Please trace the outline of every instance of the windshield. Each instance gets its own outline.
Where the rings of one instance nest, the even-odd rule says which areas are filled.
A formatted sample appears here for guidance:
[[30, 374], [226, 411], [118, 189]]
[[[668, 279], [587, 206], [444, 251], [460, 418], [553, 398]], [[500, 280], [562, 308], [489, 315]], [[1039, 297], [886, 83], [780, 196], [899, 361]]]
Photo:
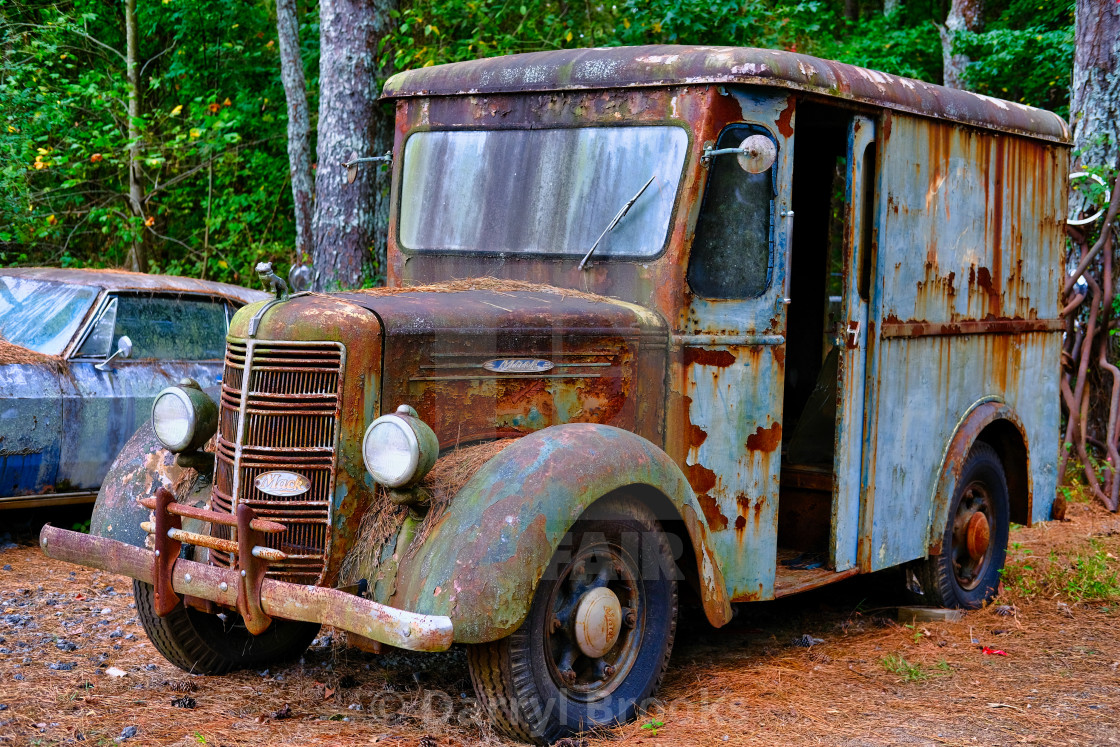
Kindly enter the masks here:
[[399, 236], [404, 248], [420, 251], [455, 252], [484, 252], [583, 256], [624, 205], [653, 177], [652, 183], [613, 230], [606, 235], [595, 250], [595, 257], [652, 257], [663, 249], [688, 144], [687, 132], [678, 126], [632, 126], [530, 130], [430, 131], [413, 133], [404, 147]]
[[94, 287], [37, 280], [12, 276], [0, 276], [0, 336], [12, 343], [49, 355], [61, 354], [98, 296], [99, 289]]

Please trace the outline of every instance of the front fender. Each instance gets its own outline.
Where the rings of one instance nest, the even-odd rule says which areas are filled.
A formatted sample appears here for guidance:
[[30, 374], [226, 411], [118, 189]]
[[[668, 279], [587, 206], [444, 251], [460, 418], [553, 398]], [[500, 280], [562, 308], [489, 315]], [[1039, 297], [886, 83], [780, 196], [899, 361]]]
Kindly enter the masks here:
[[684, 520], [697, 561], [705, 613], [713, 625], [722, 625], [731, 618], [731, 610], [720, 568], [708, 547], [706, 523], [693, 491], [678, 465], [655, 444], [628, 431], [599, 424], [564, 424], [543, 429], [518, 440], [482, 467], [458, 493], [418, 547], [411, 548], [400, 564], [392, 605], [421, 613], [451, 616], [457, 643], [479, 643], [499, 639], [518, 629], [527, 614], [537, 585], [565, 534], [589, 505], [613, 491], [632, 486], [649, 486], [667, 498], [678, 514], [663, 519]]
[[[138, 547], [144, 547], [148, 542], [148, 535], [140, 526], [141, 522], [149, 520], [151, 511], [139, 505], [138, 500], [154, 495], [157, 488], [166, 487], [182, 502], [200, 505], [207, 500], [210, 486], [209, 478], [194, 469], [181, 467], [174, 462], [176, 455], [166, 449], [156, 436], [149, 420], [136, 431], [114, 461], [99, 490], [90, 523], [90, 534], [113, 539]], [[204, 390], [216, 402], [220, 389], [213, 387]], [[194, 530], [201, 528], [191, 526], [191, 520], [187, 520], [183, 527]]]

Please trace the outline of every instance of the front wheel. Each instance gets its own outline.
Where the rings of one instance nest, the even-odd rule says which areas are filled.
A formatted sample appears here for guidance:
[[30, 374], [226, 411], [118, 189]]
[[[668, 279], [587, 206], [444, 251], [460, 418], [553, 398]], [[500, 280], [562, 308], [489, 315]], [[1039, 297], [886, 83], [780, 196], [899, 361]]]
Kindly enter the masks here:
[[475, 692], [493, 724], [511, 738], [548, 745], [568, 734], [629, 721], [658, 687], [668, 663], [677, 624], [677, 570], [668, 540], [650, 509], [633, 498], [611, 496], [589, 508], [565, 538], [535, 592], [532, 606], [522, 626], [506, 639], [468, 647], [468, 660]]
[[320, 624], [277, 619], [260, 635], [253, 635], [245, 627], [240, 615], [232, 611], [221, 614], [210, 614], [185, 606], [182, 602], [165, 617], [156, 616], [154, 608], [154, 586], [134, 579], [134, 596], [139, 618], [152, 644], [171, 663], [190, 673], [212, 675], [221, 674], [237, 669], [265, 667], [296, 658], [304, 652], [319, 632]]
[[920, 588], [922, 603], [943, 607], [978, 609], [997, 595], [1009, 534], [1009, 494], [1004, 469], [997, 453], [986, 443], [978, 442], [973, 446], [961, 471], [957, 490], [950, 506], [940, 554], [916, 562], [911, 568]]

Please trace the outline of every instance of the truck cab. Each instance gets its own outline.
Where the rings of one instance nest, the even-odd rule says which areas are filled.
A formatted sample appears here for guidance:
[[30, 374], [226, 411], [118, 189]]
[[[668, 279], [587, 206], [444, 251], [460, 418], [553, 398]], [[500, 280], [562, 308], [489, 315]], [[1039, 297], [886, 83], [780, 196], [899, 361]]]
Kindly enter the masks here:
[[[89, 539], [48, 528], [42, 538], [47, 553], [134, 575], [141, 616], [159, 650], [182, 667], [215, 672], [298, 654], [321, 622], [348, 630], [355, 642], [432, 650], [464, 644], [479, 700], [500, 731], [534, 743], [631, 718], [660, 683], [672, 647], [679, 594], [696, 595], [712, 625], [725, 625], [735, 604], [767, 600], [887, 567], [904, 566], [911, 591], [929, 604], [976, 608], [996, 595], [1010, 524], [1048, 520], [1057, 480], [1061, 257], [1069, 139], [1066, 123], [1050, 112], [794, 53], [742, 48], [641, 47], [555, 51], [437, 66], [395, 75], [383, 92], [395, 109], [387, 288], [326, 294], [290, 293], [242, 309], [231, 323], [222, 388], [209, 394], [179, 386], [125, 451], [101, 491]], [[217, 611], [244, 627], [216, 629]]]

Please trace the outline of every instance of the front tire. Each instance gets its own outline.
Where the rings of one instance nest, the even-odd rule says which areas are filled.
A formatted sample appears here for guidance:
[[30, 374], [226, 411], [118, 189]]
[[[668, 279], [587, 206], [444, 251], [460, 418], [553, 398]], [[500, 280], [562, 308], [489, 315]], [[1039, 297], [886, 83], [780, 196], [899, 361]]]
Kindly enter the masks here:
[[304, 652], [318, 634], [321, 625], [314, 623], [275, 619], [264, 633], [255, 637], [246, 629], [239, 614], [232, 611], [220, 615], [207, 613], [185, 606], [182, 602], [168, 615], [159, 618], [154, 612], [154, 586], [134, 579], [134, 595], [138, 615], [150, 641], [167, 660], [181, 669], [194, 674], [217, 675], [237, 669], [265, 667], [296, 658]]
[[994, 599], [998, 592], [1009, 535], [1009, 493], [1004, 469], [996, 451], [986, 443], [978, 442], [973, 446], [961, 471], [957, 489], [949, 508], [947, 524], [944, 531], [941, 554], [918, 561], [911, 567], [921, 591], [922, 604], [953, 608], [977, 609]]
[[669, 542], [651, 510], [633, 498], [609, 497], [590, 507], [566, 536], [536, 590], [530, 611], [519, 629], [506, 639], [467, 647], [468, 660], [476, 696], [496, 728], [512, 738], [544, 745], [591, 728], [614, 725], [631, 720], [660, 684], [670, 657], [677, 621], [677, 570]]

